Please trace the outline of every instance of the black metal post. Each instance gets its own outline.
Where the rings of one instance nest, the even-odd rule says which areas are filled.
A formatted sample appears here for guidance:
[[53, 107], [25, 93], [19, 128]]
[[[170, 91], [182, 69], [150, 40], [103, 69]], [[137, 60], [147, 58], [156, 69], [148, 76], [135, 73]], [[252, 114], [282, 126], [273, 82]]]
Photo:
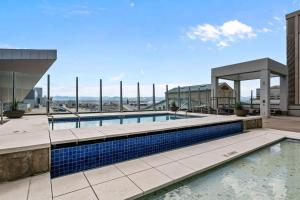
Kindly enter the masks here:
[[122, 81], [120, 81], [120, 112], [123, 112], [123, 99], [122, 86]]
[[155, 112], [156, 108], [155, 95], [155, 84], [153, 84], [153, 109]]
[[166, 91], [165, 95], [166, 107], [167, 112], [169, 109], [169, 100], [168, 89], [168, 85], [166, 85]]
[[103, 110], [103, 108], [102, 97], [103, 99], [102, 94], [102, 79], [100, 79], [100, 83], [99, 94], [99, 112], [102, 112]]
[[181, 101], [180, 97], [181, 99], [180, 94], [180, 86], [178, 86], [178, 100], [177, 98], [178, 104], [179, 109], [181, 106]]
[[191, 89], [192, 88], [188, 87], [188, 111], [192, 110], [191, 109]]
[[79, 110], [79, 103], [78, 90], [78, 77], [76, 77], [76, 110], [77, 114]]
[[198, 103], [200, 107], [201, 104], [201, 90], [199, 86], [198, 91]]
[[46, 111], [48, 115], [50, 112], [50, 74], [48, 74], [47, 77], [47, 102], [46, 107], [47, 105]]
[[15, 72], [13, 72], [12, 77], [12, 101], [14, 104], [16, 100], [15, 93]]
[[139, 112], [140, 110], [140, 85], [138, 81], [137, 86], [137, 108]]

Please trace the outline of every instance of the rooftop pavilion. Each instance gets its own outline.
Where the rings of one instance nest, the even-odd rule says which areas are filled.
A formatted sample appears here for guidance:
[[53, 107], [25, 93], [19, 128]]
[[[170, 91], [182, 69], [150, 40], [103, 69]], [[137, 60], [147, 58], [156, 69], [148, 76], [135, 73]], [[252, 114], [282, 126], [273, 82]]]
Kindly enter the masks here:
[[57, 57], [57, 50], [48, 50], [26, 49], [0, 49], [0, 100], [7, 102], [12, 101], [12, 99], [16, 99], [17, 101], [21, 101], [36, 84], [45, 73], [55, 61]]
[[[288, 100], [287, 102], [288, 94], [288, 80], [287, 76], [288, 74], [288, 70], [286, 66], [276, 61], [269, 58], [263, 58], [261, 59], [253, 60], [245, 62], [214, 68], [211, 70], [212, 98], [219, 97], [217, 87], [219, 83], [219, 79], [222, 79], [234, 81], [234, 90], [236, 102], [240, 102], [240, 93], [241, 95], [240, 81], [258, 79], [260, 79], [260, 100], [260, 112], [261, 116], [270, 117], [270, 77], [280, 77], [280, 109], [282, 113], [287, 113], [288, 107]], [[216, 109], [216, 104], [214, 101], [211, 106]]]

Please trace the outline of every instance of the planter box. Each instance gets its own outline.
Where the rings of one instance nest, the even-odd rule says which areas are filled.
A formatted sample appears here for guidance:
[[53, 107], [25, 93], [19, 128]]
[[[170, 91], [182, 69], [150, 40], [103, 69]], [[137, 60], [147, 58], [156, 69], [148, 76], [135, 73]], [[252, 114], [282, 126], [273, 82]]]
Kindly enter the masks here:
[[4, 115], [9, 118], [20, 118], [24, 115], [25, 111], [19, 110], [15, 111], [8, 111], [4, 112]]

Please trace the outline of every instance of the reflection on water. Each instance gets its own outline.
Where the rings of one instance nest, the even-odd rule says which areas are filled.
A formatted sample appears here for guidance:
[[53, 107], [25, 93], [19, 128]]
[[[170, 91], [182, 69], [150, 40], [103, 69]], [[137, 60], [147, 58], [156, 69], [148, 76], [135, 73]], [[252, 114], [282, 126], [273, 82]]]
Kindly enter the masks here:
[[[89, 127], [105, 126], [119, 124], [130, 124], [135, 123], [156, 122], [160, 122], [164, 121], [182, 119], [186, 118], [190, 118], [190, 116], [181, 115], [165, 114], [156, 114], [158, 115], [127, 116], [123, 117], [119, 116], [112, 117], [90, 118], [81, 118], [80, 124], [80, 128]], [[79, 123], [77, 118], [74, 118], [74, 119], [54, 121], [53, 127], [50, 119], [49, 123], [49, 127], [51, 130], [68, 129], [75, 128], [79, 128]]]
[[263, 149], [216, 169], [203, 174], [184, 181], [145, 197], [144, 197], [139, 200], [197, 200], [201, 199], [210, 200], [220, 199], [225, 200], [275, 200], [279, 199], [294, 200], [300, 200], [300, 142], [286, 140], [274, 145]]

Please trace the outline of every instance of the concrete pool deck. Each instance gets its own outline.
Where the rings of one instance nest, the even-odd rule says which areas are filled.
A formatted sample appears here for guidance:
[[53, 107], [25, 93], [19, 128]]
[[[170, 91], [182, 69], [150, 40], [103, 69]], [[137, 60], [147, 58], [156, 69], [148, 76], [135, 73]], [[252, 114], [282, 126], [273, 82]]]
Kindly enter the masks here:
[[[48, 116], [25, 116], [20, 119], [13, 119], [0, 126], [0, 182], [11, 181], [50, 171], [51, 163], [51, 145], [64, 145], [68, 143], [73, 143], [67, 145], [76, 145], [80, 142], [100, 140], [121, 136], [125, 138], [129, 136], [138, 134], [145, 135], [159, 131], [176, 130], [180, 128], [198, 127], [215, 124], [243, 121], [244, 125], [244, 130], [250, 128], [260, 128], [262, 123], [260, 117], [245, 117], [227, 116], [207, 115], [188, 113], [190, 115], [203, 117], [201, 118], [191, 118], [160, 122], [149, 122], [108, 126], [88, 128], [72, 129], [67, 129], [55, 131], [49, 131]], [[120, 115], [153, 114], [171, 113], [173, 112], [147, 111], [148, 112], [130, 113], [91, 114], [94, 116]], [[178, 112], [178, 114], [187, 114], [184, 112]], [[83, 116], [92, 116], [86, 114]], [[64, 115], [67, 117], [70, 115]]]
[[130, 199], [134, 199], [184, 179], [212, 168], [268, 145], [279, 141], [286, 138], [296, 139], [300, 140], [300, 133], [268, 129], [254, 129], [244, 133], [224, 138], [206, 142], [153, 155], [94, 169], [52, 179], [50, 179], [50, 174], [46, 173], [12, 182], [0, 184], [0, 199], [12, 200], [23, 200], [44, 199], [65, 200], [70, 199], [74, 200], [91, 199], [107, 200]]
[[[139, 134], [148, 132], [157, 131], [169, 130], [188, 127], [209, 125], [219, 123], [231, 122], [240, 120], [244, 121], [261, 119], [261, 117], [255, 116], [242, 117], [232, 116], [214, 115], [190, 113], [187, 115], [200, 116], [203, 118], [192, 118], [160, 122], [147, 122], [143, 123], [118, 125], [75, 129], [66, 129], [54, 131], [49, 130], [48, 117], [46, 116], [25, 116], [20, 119], [13, 119], [0, 126], [0, 155], [10, 153], [45, 148], [49, 148], [51, 145], [92, 140], [120, 136], [135, 134]], [[106, 116], [127, 115], [146, 114], [153, 114], [172, 113], [174, 112], [158, 111], [148, 111], [146, 112], [119, 113], [81, 114], [82, 117], [87, 116], [97, 116], [101, 117]], [[57, 115], [56, 118], [69, 117], [75, 118], [71, 115]], [[178, 114], [185, 114], [185, 112], [178, 112]]]

